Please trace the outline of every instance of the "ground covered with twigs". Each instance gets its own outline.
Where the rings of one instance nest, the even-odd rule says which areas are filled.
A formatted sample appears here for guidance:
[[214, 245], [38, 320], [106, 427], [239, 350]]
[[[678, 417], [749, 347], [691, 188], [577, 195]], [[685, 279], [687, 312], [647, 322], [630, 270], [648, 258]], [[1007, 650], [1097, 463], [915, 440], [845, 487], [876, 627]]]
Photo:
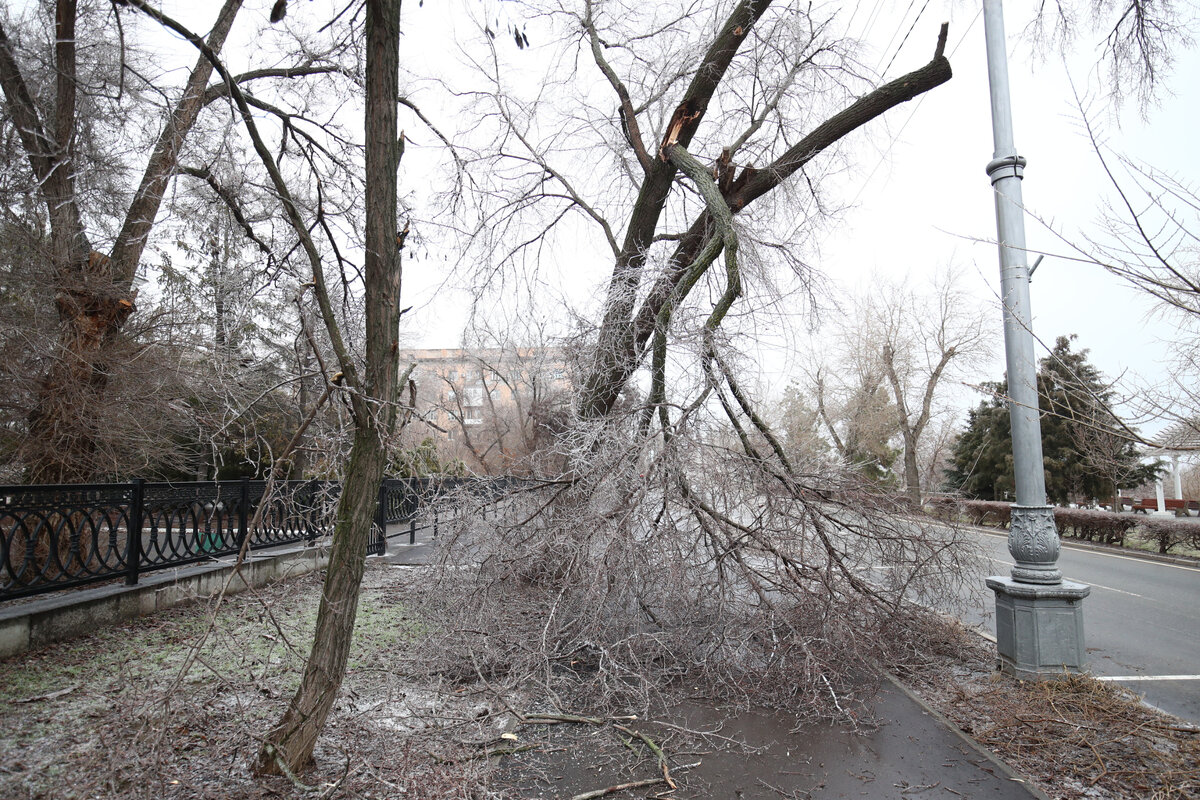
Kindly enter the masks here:
[[460, 688], [413, 682], [404, 675], [405, 654], [423, 629], [417, 613], [398, 598], [402, 571], [376, 563], [367, 570], [348, 677], [311, 770], [293, 778], [255, 778], [249, 773], [261, 736], [279, 719], [300, 678], [315, 620], [321, 574], [310, 575], [226, 599], [218, 610], [214, 600], [185, 606], [1, 662], [0, 691], [0, 798], [255, 798], [300, 796], [318, 798], [473, 797], [484, 762], [456, 757], [487, 733], [476, 720], [488, 716], [474, 695]]
[[975, 740], [1032, 779], [1048, 796], [1070, 800], [1085, 798], [1123, 798], [1153, 800], [1200, 797], [1200, 729], [1141, 704], [1135, 694], [1118, 685], [1079, 675], [1042, 683], [1013, 681], [993, 671], [994, 645], [975, 636], [965, 647], [956, 649], [952, 657], [938, 657], [902, 676], [923, 698]]
[[[555, 673], [530, 681], [517, 653], [488, 651], [482, 631], [438, 629], [451, 569], [404, 568], [373, 560], [368, 566], [348, 678], [310, 770], [290, 777], [255, 778], [249, 771], [260, 737], [278, 717], [298, 681], [314, 620], [321, 575], [310, 575], [250, 593], [193, 604], [0, 662], [0, 798], [327, 798], [672, 797], [675, 785], [688, 797], [690, 767], [720, 751], [737, 751], [751, 765], [754, 754], [715, 728], [650, 719], [645, 709], [671, 700], [671, 685], [661, 685], [654, 697], [623, 694], [624, 711], [599, 700], [613, 677], [602, 678], [606, 656], [584, 648], [551, 665]], [[947, 626], [926, 651], [896, 652], [894, 666], [958, 725], [1034, 779], [1052, 797], [1170, 798], [1196, 796], [1200, 780], [1200, 743], [1187, 726], [1149, 711], [1114, 687], [1083, 680], [1028, 687], [991, 676], [990, 651]], [[544, 630], [546, 619], [519, 621], [529, 611], [515, 598], [492, 593], [484, 601], [508, 609], [496, 622]], [[704, 692], [689, 679], [703, 673], [680, 670], [674, 686], [693, 700]], [[474, 643], [470, 648], [446, 650], [447, 639]], [[779, 796], [766, 785], [762, 797]]]

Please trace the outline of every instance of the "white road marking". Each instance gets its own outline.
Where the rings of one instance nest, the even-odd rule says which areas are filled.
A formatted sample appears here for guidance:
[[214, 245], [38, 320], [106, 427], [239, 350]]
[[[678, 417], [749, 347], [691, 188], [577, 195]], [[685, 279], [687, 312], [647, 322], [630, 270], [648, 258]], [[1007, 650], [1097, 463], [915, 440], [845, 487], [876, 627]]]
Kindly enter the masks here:
[[1091, 582], [1064, 577], [1064, 580], [1072, 581], [1085, 584], [1093, 587], [1116, 592], [1137, 598], [1144, 599], [1143, 595], [1138, 594], [1092, 582]]
[[1200, 680], [1200, 675], [1136, 675], [1134, 676], [1093, 676], [1095, 680], [1100, 681], [1109, 682], [1148, 681], [1185, 681]]

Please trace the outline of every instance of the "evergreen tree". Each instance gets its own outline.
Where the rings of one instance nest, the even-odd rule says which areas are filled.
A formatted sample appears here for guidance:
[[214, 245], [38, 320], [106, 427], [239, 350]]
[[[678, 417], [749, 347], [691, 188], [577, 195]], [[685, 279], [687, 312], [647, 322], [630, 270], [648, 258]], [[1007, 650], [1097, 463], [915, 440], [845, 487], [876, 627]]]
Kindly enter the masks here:
[[[1039, 362], [1038, 387], [1046, 491], [1050, 502], [1062, 503], [1114, 497], [1118, 488], [1152, 480], [1161, 468], [1159, 463], [1144, 466], [1124, 425], [1112, 413], [1113, 392], [1100, 373], [1087, 359], [1088, 350], [1072, 351], [1071, 344], [1075, 337], [1059, 336], [1051, 353]], [[967, 425], [955, 444], [951, 467], [946, 471], [947, 487], [972, 497], [993, 500], [1010, 499], [1014, 487], [1011, 433], [1007, 404], [1007, 383], [985, 384], [994, 396], [969, 412]]]
[[1007, 407], [1002, 399], [1007, 395], [1007, 382], [990, 382], [982, 385], [993, 396], [969, 411], [966, 426], [955, 442], [951, 463], [945, 474], [947, 487], [971, 497], [990, 500], [1006, 499], [1014, 490], [1010, 419]]

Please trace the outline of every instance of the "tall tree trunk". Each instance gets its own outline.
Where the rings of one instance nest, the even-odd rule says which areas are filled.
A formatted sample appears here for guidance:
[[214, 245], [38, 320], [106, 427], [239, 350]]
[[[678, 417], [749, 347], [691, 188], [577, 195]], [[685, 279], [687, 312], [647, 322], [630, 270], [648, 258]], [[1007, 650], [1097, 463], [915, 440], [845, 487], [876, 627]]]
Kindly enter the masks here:
[[[95, 412], [104, 400], [110, 374], [106, 352], [135, 307], [132, 284], [141, 255], [181, 149], [198, 116], [213, 67], [201, 56], [158, 141], [110, 258], [91, 250], [74, 182], [78, 122], [76, 104], [78, 74], [76, 36], [77, 0], [57, 0], [55, 11], [55, 57], [56, 90], [54, 117], [43, 122], [5, 31], [0, 27], [0, 87], [39, 186], [50, 222], [50, 256], [60, 328], [50, 367], [38, 383], [36, 403], [30, 414], [26, 458], [28, 481], [38, 483], [82, 482], [94, 478], [98, 420]], [[220, 52], [243, 0], [225, 0], [208, 40], [209, 47]]]
[[266, 773], [295, 771], [307, 764], [343, 681], [351, 644], [368, 540], [386, 457], [384, 440], [396, 422], [400, 273], [399, 250], [402, 238], [396, 233], [398, 148], [397, 139], [398, 55], [400, 0], [366, 0], [366, 244], [365, 267], [366, 324], [366, 362], [361, 386], [353, 386], [352, 409], [356, 432], [348, 470], [338, 508], [332, 551], [319, 609], [315, 637], [302, 682], [279, 725], [267, 737], [258, 757], [257, 770]]
[[913, 432], [910, 428], [906, 427], [901, 430], [904, 444], [904, 463], [906, 495], [914, 510], [920, 510], [922, 503], [922, 496], [917, 456], [917, 439]]
[[270, 733], [260, 751], [257, 771], [270, 774], [300, 770], [310, 761], [318, 737], [337, 697], [346, 671], [359, 599], [369, 531], [373, 522], [383, 470], [385, 450], [377, 429], [363, 425], [356, 433], [349, 466], [338, 508], [332, 550], [320, 602], [313, 644], [301, 683], [280, 723]]

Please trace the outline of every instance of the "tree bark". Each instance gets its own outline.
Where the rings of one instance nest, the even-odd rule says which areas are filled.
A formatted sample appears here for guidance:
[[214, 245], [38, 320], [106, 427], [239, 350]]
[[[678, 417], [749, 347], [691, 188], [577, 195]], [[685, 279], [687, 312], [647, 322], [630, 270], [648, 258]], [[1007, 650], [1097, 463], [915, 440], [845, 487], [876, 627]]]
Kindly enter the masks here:
[[930, 419], [935, 391], [948, 364], [959, 352], [955, 346], [946, 347], [940, 354], [938, 363], [931, 372], [924, 387], [921, 412], [915, 420], [911, 418], [904, 389], [895, 365], [895, 350], [890, 343], [884, 346], [882, 356], [884, 367], [892, 389], [897, 411], [898, 423], [904, 444], [905, 485], [907, 496], [914, 509], [919, 510], [922, 504], [922, 495], [917, 457], [918, 442]]
[[[632, 347], [630, 322], [642, 268], [675, 178], [676, 166], [664, 157], [656, 157], [643, 181], [635, 206], [630, 215], [625, 238], [610, 279], [606, 307], [593, 366], [584, 382], [580, 411], [585, 418], [598, 418], [608, 413], [624, 385], [627, 374], [623, 367], [624, 355]], [[770, 0], [742, 0], [733, 10], [707, 50], [682, 98], [679, 109], [688, 111], [675, 132], [674, 142], [686, 148], [698, 128], [710, 101], [742, 43], [770, 4]], [[612, 391], [613, 375], [622, 376], [619, 387]], [[680, 263], [680, 269], [686, 269], [693, 259]]]
[[344, 676], [352, 642], [369, 531], [374, 518], [385, 453], [378, 430], [362, 427], [356, 432], [350, 462], [338, 508], [331, 555], [324, 582], [312, 647], [301, 683], [281, 721], [268, 735], [260, 751], [256, 771], [267, 774], [295, 773], [309, 763], [318, 737], [337, 698]]
[[302, 681], [279, 725], [267, 736], [258, 758], [256, 769], [262, 773], [295, 772], [311, 761], [314, 746], [339, 692], [349, 655], [368, 541], [386, 458], [384, 442], [396, 423], [400, 275], [399, 238], [396, 232], [398, 147], [397, 142], [398, 55], [400, 0], [368, 0], [366, 7], [366, 252], [364, 265], [366, 308], [366, 362], [361, 385], [351, 385], [355, 437], [343, 492], [339, 502], [331, 556], [318, 613], [313, 644]]

